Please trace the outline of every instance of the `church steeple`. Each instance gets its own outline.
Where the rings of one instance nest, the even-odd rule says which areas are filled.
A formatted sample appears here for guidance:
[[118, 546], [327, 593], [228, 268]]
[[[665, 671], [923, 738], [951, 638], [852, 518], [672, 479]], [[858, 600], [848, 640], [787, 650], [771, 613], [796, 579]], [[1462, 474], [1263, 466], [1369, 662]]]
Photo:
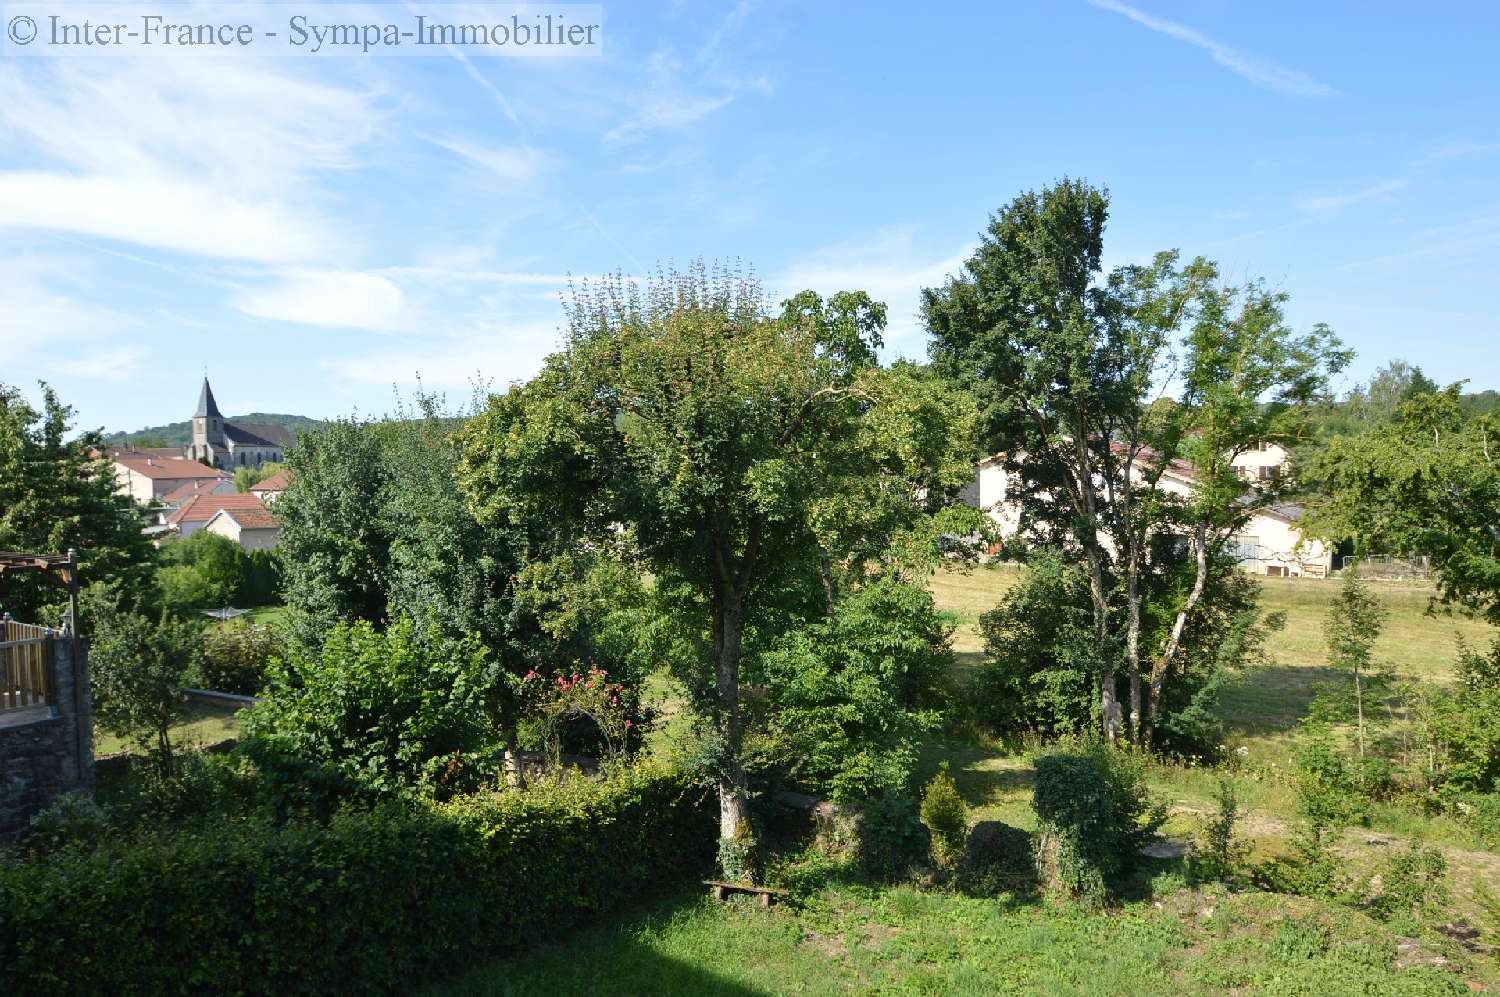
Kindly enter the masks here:
[[216, 466], [222, 466], [225, 460], [226, 442], [223, 427], [223, 419], [212, 392], [206, 375], [203, 381], [197, 408], [191, 420], [192, 438], [190, 452], [191, 458]]
[[203, 381], [197, 408], [194, 417], [199, 418], [211, 417], [216, 418], [223, 418], [217, 406], [206, 375]]

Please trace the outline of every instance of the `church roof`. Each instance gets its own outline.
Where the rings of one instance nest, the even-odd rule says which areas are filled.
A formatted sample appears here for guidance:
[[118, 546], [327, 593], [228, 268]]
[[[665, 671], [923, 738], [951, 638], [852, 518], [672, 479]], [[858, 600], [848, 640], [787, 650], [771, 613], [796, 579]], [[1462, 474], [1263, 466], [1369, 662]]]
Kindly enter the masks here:
[[226, 422], [223, 427], [224, 435], [229, 442], [238, 445], [278, 447], [288, 448], [293, 440], [292, 434], [285, 427], [261, 424], [233, 423]]
[[193, 417], [211, 417], [222, 418], [206, 376], [203, 381], [197, 408]]

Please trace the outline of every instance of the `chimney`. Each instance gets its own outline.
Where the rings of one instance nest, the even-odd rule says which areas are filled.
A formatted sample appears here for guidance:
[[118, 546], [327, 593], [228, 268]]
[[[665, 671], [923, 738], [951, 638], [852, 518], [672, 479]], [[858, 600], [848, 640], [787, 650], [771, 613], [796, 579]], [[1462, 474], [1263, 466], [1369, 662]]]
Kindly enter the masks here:
[[154, 466], [154, 459], [148, 455], [146, 462], [148, 466]]

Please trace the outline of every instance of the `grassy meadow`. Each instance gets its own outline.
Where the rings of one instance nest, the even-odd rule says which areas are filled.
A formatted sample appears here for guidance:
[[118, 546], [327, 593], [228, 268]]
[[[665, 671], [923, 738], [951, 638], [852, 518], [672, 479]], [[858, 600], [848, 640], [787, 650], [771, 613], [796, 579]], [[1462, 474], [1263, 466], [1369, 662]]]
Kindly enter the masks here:
[[[1108, 913], [1091, 913], [1019, 897], [984, 900], [906, 886], [877, 888], [831, 878], [771, 910], [709, 901], [693, 890], [644, 902], [633, 916], [525, 954], [480, 966], [433, 991], [448, 994], [636, 994], [927, 993], [1186, 994], [1270, 992], [1280, 994], [1464, 994], [1500, 989], [1500, 960], [1467, 949], [1429, 925], [1396, 929], [1355, 909], [1300, 897], [1189, 886], [1179, 857], [1153, 861], [1134, 898]], [[1284, 776], [1289, 741], [1318, 684], [1328, 681], [1321, 622], [1339, 583], [1332, 580], [1264, 579], [1264, 609], [1285, 612], [1288, 624], [1268, 642], [1272, 663], [1242, 675], [1223, 703], [1232, 745], [1248, 748], [1247, 760], [1230, 773], [1246, 813], [1240, 829], [1256, 862], [1285, 851], [1295, 820], [1290, 780]], [[1500, 884], [1500, 855], [1454, 823], [1376, 806], [1370, 826], [1347, 830], [1335, 846], [1351, 872], [1373, 873], [1386, 855], [1416, 837], [1443, 849], [1453, 901], [1448, 916], [1482, 927], [1491, 942], [1500, 942], [1500, 926], [1475, 898], [1475, 883]], [[1442, 683], [1450, 677], [1459, 639], [1485, 646], [1492, 635], [1482, 623], [1428, 613], [1431, 588], [1376, 583], [1381, 600], [1391, 611], [1376, 652], [1403, 678]], [[987, 744], [949, 737], [928, 744], [918, 775], [924, 779], [946, 761], [974, 820], [995, 819], [1032, 830], [1031, 771], [1027, 757]], [[944, 572], [933, 580], [934, 597], [954, 617], [960, 676], [983, 657], [977, 620], [1020, 575], [1014, 566], [993, 565], [966, 572]], [[1152, 789], [1171, 809], [1165, 835], [1184, 845], [1199, 830], [1224, 773], [1164, 764], [1152, 768]], [[661, 682], [653, 692], [669, 699], [669, 686]]]

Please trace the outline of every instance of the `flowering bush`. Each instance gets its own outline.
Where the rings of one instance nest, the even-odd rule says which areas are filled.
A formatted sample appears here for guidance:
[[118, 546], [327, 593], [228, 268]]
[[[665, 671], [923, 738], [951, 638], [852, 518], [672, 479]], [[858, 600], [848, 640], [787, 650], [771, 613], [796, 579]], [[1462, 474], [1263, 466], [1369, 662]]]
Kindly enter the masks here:
[[523, 677], [522, 686], [528, 712], [535, 725], [549, 767], [559, 769], [561, 764], [563, 730], [568, 721], [577, 718], [589, 719], [603, 737], [606, 757], [613, 762], [624, 750], [636, 724], [631, 717], [632, 698], [625, 684], [611, 680], [607, 671], [591, 664], [586, 671], [568, 671], [549, 677], [533, 669]]

